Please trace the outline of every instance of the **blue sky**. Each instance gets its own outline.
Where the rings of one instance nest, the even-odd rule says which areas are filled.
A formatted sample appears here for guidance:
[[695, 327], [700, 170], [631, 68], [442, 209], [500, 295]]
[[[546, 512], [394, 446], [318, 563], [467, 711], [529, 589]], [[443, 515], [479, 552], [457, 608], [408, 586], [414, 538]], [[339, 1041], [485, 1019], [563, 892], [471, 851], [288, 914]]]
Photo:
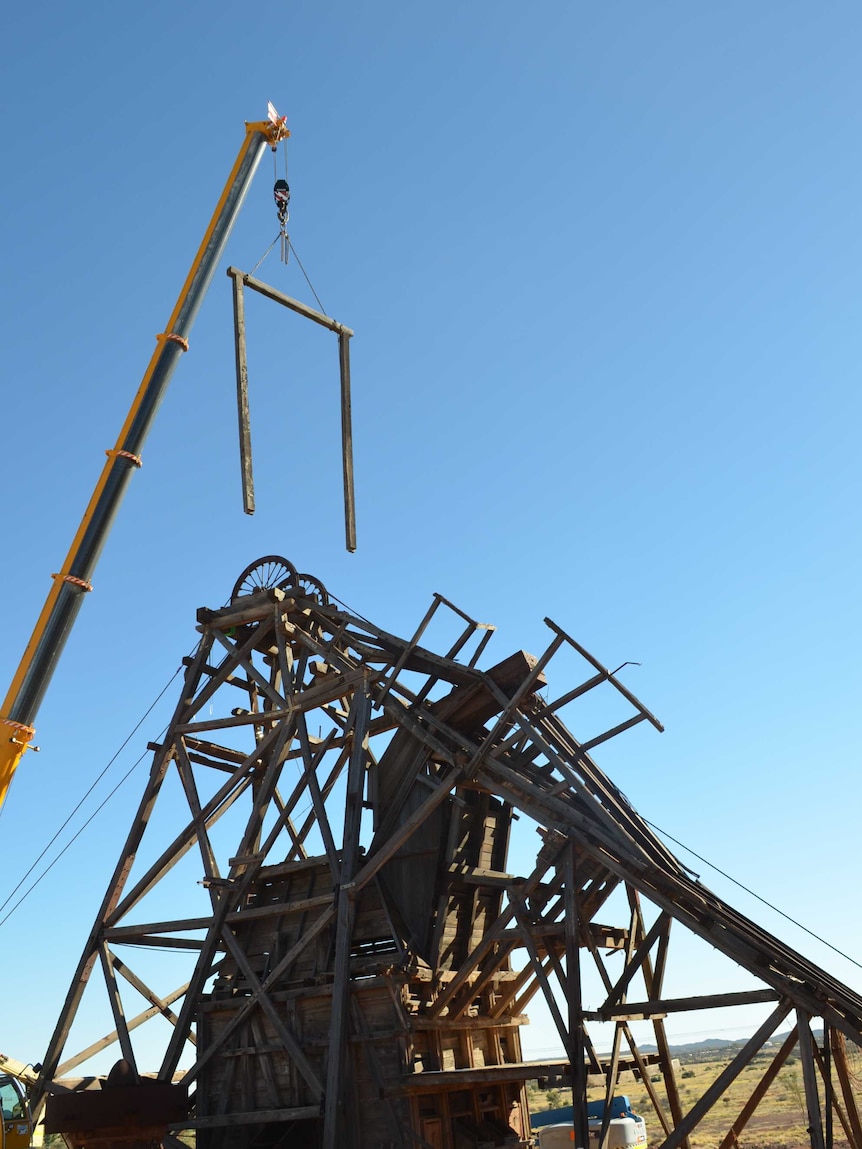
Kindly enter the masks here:
[[[610, 667], [633, 658], [626, 680], [668, 727], [664, 736], [639, 727], [597, 757], [643, 814], [854, 957], [862, 952], [857, 896], [859, 632], [860, 214], [860, 9], [795, 3], [476, 3], [446, 6], [291, 3], [258, 8], [156, 1], [147, 5], [24, 5], [4, 17], [1, 87], [7, 172], [0, 188], [4, 278], [3, 444], [0, 472], [7, 526], [0, 578], [6, 601], [2, 669], [8, 681], [173, 302], [242, 138], [242, 120], [262, 118], [268, 98], [289, 118], [292, 241], [329, 313], [355, 329], [353, 369], [359, 552], [342, 551], [336, 355], [328, 334], [250, 303], [251, 398], [258, 513], [241, 514], [235, 423], [229, 283], [219, 271], [157, 422], [38, 722], [41, 755], [27, 757], [2, 816], [3, 880], [11, 888], [194, 644], [194, 610], [223, 602], [240, 570], [260, 553], [283, 553], [389, 631], [412, 631], [436, 590], [500, 629], [498, 655], [548, 645], [542, 618], [550, 614]], [[27, 1060], [40, 1057], [142, 784], [141, 770], [0, 931], [28, 992], [5, 996], [0, 1049]], [[267, 155], [229, 247], [228, 261], [250, 270], [277, 232]], [[858, 989], [861, 973], [693, 862], [706, 883]], [[282, 268], [273, 252], [258, 273], [285, 292], [311, 298], [295, 264]], [[170, 695], [119, 762], [130, 765], [166, 719]]]

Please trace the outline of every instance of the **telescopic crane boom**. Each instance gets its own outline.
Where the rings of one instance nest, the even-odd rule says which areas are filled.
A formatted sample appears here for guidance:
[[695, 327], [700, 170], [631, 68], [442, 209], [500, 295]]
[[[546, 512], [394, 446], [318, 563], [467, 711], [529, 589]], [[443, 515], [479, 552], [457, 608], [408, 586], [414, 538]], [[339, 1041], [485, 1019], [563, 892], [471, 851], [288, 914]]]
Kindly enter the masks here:
[[106, 452], [108, 457], [64, 563], [57, 574], [0, 711], [0, 803], [2, 807], [15, 770], [34, 737], [34, 721], [85, 594], [91, 590], [90, 580], [131, 476], [139, 466], [142, 449], [181, 352], [188, 350], [188, 336], [266, 146], [274, 148], [289, 135], [285, 122], [270, 104], [268, 121], [247, 123], [244, 140], [163, 334], [157, 335], [157, 345], [113, 449]]

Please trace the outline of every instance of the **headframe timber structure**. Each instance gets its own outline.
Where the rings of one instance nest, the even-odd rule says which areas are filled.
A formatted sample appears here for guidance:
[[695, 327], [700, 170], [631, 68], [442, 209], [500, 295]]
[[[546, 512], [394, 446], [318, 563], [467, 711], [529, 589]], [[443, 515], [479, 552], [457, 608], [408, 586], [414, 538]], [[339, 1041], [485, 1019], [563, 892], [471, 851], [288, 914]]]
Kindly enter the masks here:
[[[726, 1114], [720, 1149], [733, 1148], [792, 1051], [799, 1049], [811, 1149], [827, 1149], [837, 1129], [851, 1149], [862, 1149], [862, 1129], [847, 1045], [862, 1046], [862, 998], [709, 891], [673, 856], [592, 758], [593, 749], [642, 722], [662, 726], [619, 679], [550, 619], [551, 643], [538, 659], [520, 651], [481, 670], [493, 628], [476, 622], [438, 594], [411, 639], [399, 638], [330, 599], [321, 582], [273, 555], [243, 571], [227, 608], [198, 611], [199, 648], [191, 658], [167, 734], [157, 745], [141, 802], [84, 948], [32, 1097], [50, 1132], [62, 1132], [70, 1146], [161, 1143], [178, 1149], [180, 1132], [192, 1128], [202, 1149], [464, 1146], [531, 1144], [526, 1082], [537, 1079], [573, 1085], [573, 1143], [588, 1146], [586, 1087], [600, 1084], [609, 1102], [624, 1071], [637, 1074], [652, 1100], [650, 1145], [684, 1148], [732, 1081], [757, 1058], [756, 1079], [741, 1110]], [[664, 1019], [689, 1010], [757, 1005], [763, 1022], [698, 1101], [690, 1104], [677, 1084]], [[735, 989], [696, 997], [673, 994], [672, 923], [729, 957]], [[100, 967], [111, 1009], [104, 1037], [72, 1052], [70, 1032], [96, 966]], [[564, 1054], [541, 1062], [523, 1060], [520, 1030], [534, 996], [544, 997]], [[74, 1073], [113, 1044], [123, 1060], [116, 1093]], [[513, 822], [537, 831], [538, 845], [510, 871]], [[551, 670], [560, 663], [585, 673], [558, 695], [550, 688]], [[162, 1019], [159, 1052], [145, 1074], [142, 1036]], [[641, 1049], [631, 1023], [648, 1019], [655, 1049]], [[607, 729], [572, 734], [595, 713], [609, 715]], [[139, 1090], [149, 1103], [119, 1105], [121, 1091]], [[443, 654], [432, 651], [428, 637], [446, 633]], [[608, 1144], [608, 1104], [598, 1146]], [[739, 989], [739, 967], [748, 972], [750, 988]], [[604, 1024], [602, 1049], [589, 1030]]]

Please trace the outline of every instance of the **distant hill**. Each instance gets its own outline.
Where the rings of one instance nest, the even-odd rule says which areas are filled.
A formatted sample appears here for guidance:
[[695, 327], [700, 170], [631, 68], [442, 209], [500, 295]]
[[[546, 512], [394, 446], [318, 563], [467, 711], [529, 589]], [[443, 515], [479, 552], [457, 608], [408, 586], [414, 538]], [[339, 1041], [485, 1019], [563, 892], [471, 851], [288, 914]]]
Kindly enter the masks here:
[[[732, 1050], [738, 1049], [745, 1045], [749, 1038], [733, 1039], [710, 1037], [694, 1043], [670, 1043], [671, 1053], [676, 1056], [723, 1049]], [[772, 1036], [768, 1045], [780, 1045], [789, 1035], [790, 1029]], [[658, 1048], [654, 1045], [641, 1043], [640, 1048], [643, 1052], [656, 1053]], [[816, 1041], [822, 1042], [822, 1029], [812, 1029], [812, 1034]]]
[[[676, 1055], [694, 1053], [700, 1051], [712, 1051], [722, 1049], [733, 1049], [741, 1047], [747, 1039], [733, 1040], [725, 1038], [707, 1038], [697, 1042], [687, 1043], [670, 1043], [671, 1054]], [[641, 1043], [639, 1047], [642, 1052], [654, 1053], [658, 1052], [657, 1045]]]

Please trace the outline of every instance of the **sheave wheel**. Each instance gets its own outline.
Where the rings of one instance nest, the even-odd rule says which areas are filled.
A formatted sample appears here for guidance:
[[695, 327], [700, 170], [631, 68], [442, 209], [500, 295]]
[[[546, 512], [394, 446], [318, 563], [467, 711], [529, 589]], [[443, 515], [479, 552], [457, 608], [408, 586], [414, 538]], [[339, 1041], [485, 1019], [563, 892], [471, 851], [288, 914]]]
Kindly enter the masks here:
[[234, 586], [231, 597], [232, 600], [242, 596], [250, 595], [265, 589], [283, 588], [296, 585], [298, 576], [295, 567], [283, 557], [271, 555], [259, 559], [252, 563], [242, 572]]
[[305, 597], [316, 599], [319, 604], [323, 606], [327, 606], [329, 602], [328, 594], [323, 584], [313, 576], [302, 573], [297, 573], [294, 585], [302, 594]]

